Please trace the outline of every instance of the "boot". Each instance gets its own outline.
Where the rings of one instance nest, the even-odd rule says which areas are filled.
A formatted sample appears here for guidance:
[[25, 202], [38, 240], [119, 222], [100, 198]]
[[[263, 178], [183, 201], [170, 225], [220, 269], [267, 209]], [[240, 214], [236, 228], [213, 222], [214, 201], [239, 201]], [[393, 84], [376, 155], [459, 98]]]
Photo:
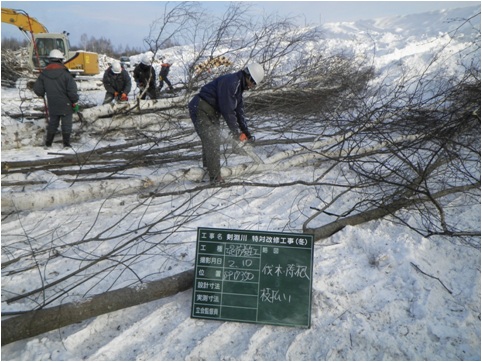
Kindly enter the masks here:
[[214, 185], [224, 184], [225, 182], [224, 178], [223, 178], [219, 175], [215, 177], [210, 177], [210, 183]]
[[64, 149], [65, 148], [69, 148], [71, 147], [70, 140], [70, 134], [64, 133], [62, 134], [63, 140]]
[[46, 147], [51, 147], [55, 136], [55, 133], [47, 132], [45, 144]]

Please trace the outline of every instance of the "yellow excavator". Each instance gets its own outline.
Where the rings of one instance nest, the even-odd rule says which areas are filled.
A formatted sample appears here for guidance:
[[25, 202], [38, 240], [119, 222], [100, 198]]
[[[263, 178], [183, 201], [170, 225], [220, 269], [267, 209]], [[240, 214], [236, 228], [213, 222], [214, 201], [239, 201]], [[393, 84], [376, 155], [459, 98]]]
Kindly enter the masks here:
[[85, 75], [87, 76], [99, 74], [98, 54], [93, 52], [79, 51], [71, 51], [70, 43], [66, 32], [60, 33], [49, 33], [46, 27], [34, 18], [29, 16], [25, 11], [2, 8], [2, 22], [11, 24], [16, 26], [27, 35], [30, 34], [29, 56], [28, 63], [33, 71], [39, 71], [48, 65], [48, 56], [51, 50], [56, 49], [60, 50], [64, 55], [66, 59], [64, 64], [74, 76], [79, 75]]

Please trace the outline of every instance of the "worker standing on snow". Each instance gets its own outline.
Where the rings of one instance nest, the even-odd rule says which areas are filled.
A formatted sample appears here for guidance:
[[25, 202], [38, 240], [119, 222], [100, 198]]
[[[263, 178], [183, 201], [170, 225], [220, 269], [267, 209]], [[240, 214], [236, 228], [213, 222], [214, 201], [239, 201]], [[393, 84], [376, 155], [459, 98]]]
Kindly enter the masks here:
[[172, 65], [172, 64], [169, 63], [164, 61], [161, 65], [161, 68], [159, 78], [160, 83], [159, 86], [159, 91], [160, 93], [163, 87], [165, 81], [169, 88], [169, 89], [172, 93], [173, 87], [168, 77], [169, 72]]
[[249, 131], [244, 116], [243, 92], [253, 88], [264, 79], [264, 69], [259, 63], [251, 63], [244, 69], [232, 74], [223, 75], [202, 87], [199, 93], [189, 102], [189, 112], [196, 131], [201, 139], [203, 166], [207, 168], [211, 183], [222, 183], [220, 160], [220, 116], [222, 115], [228, 126], [233, 137], [242, 141], [254, 141], [254, 137]]
[[104, 104], [110, 103], [114, 100], [124, 102], [128, 100], [128, 95], [131, 90], [131, 79], [128, 73], [121, 65], [119, 61], [114, 61], [110, 67], [104, 72], [103, 80], [103, 84], [106, 91], [105, 97], [103, 103]]
[[155, 71], [152, 65], [151, 58], [146, 54], [144, 54], [141, 59], [141, 63], [136, 66], [133, 73], [135, 82], [140, 90], [141, 94], [141, 99], [145, 99], [147, 94], [151, 99], [157, 99], [156, 92], [156, 76]]
[[33, 86], [33, 90], [37, 96], [42, 97], [47, 96], [49, 119], [45, 146], [50, 148], [61, 121], [61, 127], [64, 147], [71, 147], [70, 143], [70, 139], [72, 131], [72, 116], [74, 112], [78, 111], [78, 107], [77, 103], [79, 99], [77, 88], [74, 78], [69, 71], [63, 64], [64, 56], [60, 50], [54, 49], [49, 54], [49, 60], [50, 64], [42, 71]]

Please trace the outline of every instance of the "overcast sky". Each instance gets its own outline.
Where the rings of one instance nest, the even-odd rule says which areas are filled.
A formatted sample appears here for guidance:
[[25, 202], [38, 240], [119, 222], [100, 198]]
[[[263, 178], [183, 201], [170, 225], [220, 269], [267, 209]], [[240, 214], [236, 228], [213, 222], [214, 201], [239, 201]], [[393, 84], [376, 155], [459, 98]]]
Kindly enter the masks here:
[[[90, 37], [110, 39], [115, 48], [120, 45], [123, 49], [126, 45], [137, 48], [144, 49], [143, 39], [149, 34], [149, 28], [153, 21], [160, 18], [164, 10], [165, 2], [159, 1], [118, 1], [1, 1], [2, 7], [23, 10], [46, 26], [50, 33], [58, 33], [65, 30], [70, 33], [71, 45], [80, 45], [80, 38], [82, 34], [86, 34]], [[481, 5], [479, 1], [250, 1], [253, 10], [265, 15], [278, 14], [282, 17], [291, 17], [296, 16], [300, 25], [309, 24], [318, 25], [322, 23], [352, 21], [400, 15], [405, 15], [435, 10]], [[214, 13], [222, 14], [229, 3], [224, 1], [201, 1], [202, 6]], [[2, 23], [1, 30], [1, 37], [15, 37], [19, 39], [24, 38], [21, 32], [14, 26]]]

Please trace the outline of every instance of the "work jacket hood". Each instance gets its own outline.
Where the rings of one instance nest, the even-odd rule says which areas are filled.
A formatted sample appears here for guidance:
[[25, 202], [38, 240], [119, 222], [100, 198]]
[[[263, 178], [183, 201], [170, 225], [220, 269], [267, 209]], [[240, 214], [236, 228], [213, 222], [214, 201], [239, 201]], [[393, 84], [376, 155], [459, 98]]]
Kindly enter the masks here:
[[51, 63], [46, 67], [45, 67], [42, 73], [46, 77], [50, 79], [56, 79], [62, 76], [65, 72], [69, 72], [66, 66], [60, 63], [54, 62], [55, 63]]

